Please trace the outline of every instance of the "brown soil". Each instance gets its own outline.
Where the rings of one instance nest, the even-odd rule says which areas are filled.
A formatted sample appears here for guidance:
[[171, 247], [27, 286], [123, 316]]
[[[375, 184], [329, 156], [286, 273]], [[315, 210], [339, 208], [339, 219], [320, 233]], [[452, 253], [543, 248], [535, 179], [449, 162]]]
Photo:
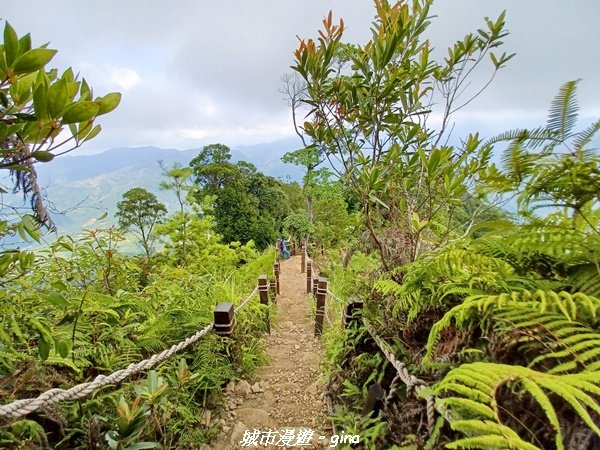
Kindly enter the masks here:
[[[312, 314], [310, 297], [306, 292], [306, 274], [300, 271], [301, 259], [297, 256], [281, 262], [280, 285], [281, 294], [277, 299], [278, 316], [267, 339], [268, 364], [260, 370], [256, 380], [230, 383], [227, 388], [228, 401], [225, 407], [229, 417], [222, 423], [223, 431], [212, 448], [218, 450], [230, 450], [244, 448], [323, 448], [329, 445], [330, 424], [326, 416], [327, 412], [324, 390], [320, 377], [321, 343], [314, 336], [314, 319]], [[245, 431], [247, 435], [259, 431], [258, 446], [241, 444], [249, 442], [243, 440]], [[310, 445], [299, 445], [298, 438], [303, 429], [306, 436], [314, 432]], [[293, 434], [295, 438], [284, 438]]]

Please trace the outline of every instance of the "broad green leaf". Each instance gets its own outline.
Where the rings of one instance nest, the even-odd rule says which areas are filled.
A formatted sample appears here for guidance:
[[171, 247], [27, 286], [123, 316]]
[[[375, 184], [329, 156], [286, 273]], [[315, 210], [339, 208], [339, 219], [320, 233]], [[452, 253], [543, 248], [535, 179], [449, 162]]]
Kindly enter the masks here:
[[54, 289], [66, 291], [68, 288], [68, 286], [63, 282], [59, 280], [57, 280], [50, 283], [50, 284]]
[[47, 341], [42, 338], [41, 336], [38, 342], [38, 351], [41, 359], [44, 360], [48, 359], [49, 354], [51, 346], [50, 342]]
[[38, 161], [43, 162], [49, 162], [53, 160], [55, 155], [50, 152], [46, 151], [36, 151], [31, 154], [32, 157]]
[[48, 110], [51, 118], [56, 118], [60, 117], [66, 105], [67, 101], [67, 83], [66, 79], [62, 79], [52, 85], [48, 89], [47, 100]]
[[68, 356], [69, 352], [69, 345], [67, 341], [63, 340], [59, 340], [56, 344], [56, 349], [58, 353], [62, 358], [66, 358]]
[[90, 133], [85, 136], [84, 141], [88, 141], [92, 139], [98, 135], [101, 131], [101, 127], [99, 124], [95, 126], [94, 127], [90, 132]]
[[99, 105], [99, 109], [97, 115], [102, 115], [112, 111], [119, 105], [121, 98], [121, 94], [116, 92], [108, 94], [101, 98], [96, 101]]
[[91, 90], [85, 78], [83, 78], [81, 82], [80, 89], [80, 97], [85, 100], [86, 99], [91, 98]]
[[59, 307], [65, 307], [69, 306], [69, 301], [59, 293], [50, 293], [45, 296], [46, 300], [52, 304]]
[[19, 39], [19, 49], [20, 53], [24, 53], [30, 50], [31, 50], [31, 38], [30, 33], [27, 33]]
[[62, 124], [69, 124], [78, 122], [82, 122], [88, 120], [92, 118], [98, 113], [99, 107], [95, 102], [89, 101], [84, 101], [75, 103], [69, 107], [68, 107], [63, 116]]
[[56, 50], [39, 48], [30, 50], [21, 57], [16, 64], [14, 70], [16, 74], [20, 74], [33, 72], [42, 68], [52, 59], [57, 52]]
[[34, 92], [33, 97], [33, 102], [35, 113], [35, 115], [38, 120], [42, 120], [48, 116], [47, 97], [47, 87], [43, 84], [38, 86]]
[[19, 53], [19, 41], [16, 33], [12, 26], [6, 21], [4, 31], [4, 47], [6, 58], [6, 63], [8, 67], [12, 67]]

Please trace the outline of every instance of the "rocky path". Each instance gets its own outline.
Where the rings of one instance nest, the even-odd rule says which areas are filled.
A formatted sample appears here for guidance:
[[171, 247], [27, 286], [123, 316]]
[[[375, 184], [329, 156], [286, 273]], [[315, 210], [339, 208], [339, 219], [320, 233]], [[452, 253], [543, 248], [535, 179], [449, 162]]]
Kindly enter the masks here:
[[319, 380], [321, 347], [318, 339], [314, 338], [314, 325], [309, 298], [306, 293], [306, 275], [300, 272], [300, 256], [281, 262], [281, 294], [277, 300], [278, 317], [267, 340], [268, 365], [263, 367], [255, 380], [230, 383], [227, 388], [227, 404], [228, 418], [224, 424], [222, 434], [211, 448], [218, 450], [228, 450], [248, 448], [323, 448], [329, 446], [330, 424], [326, 417], [326, 405], [323, 387]]

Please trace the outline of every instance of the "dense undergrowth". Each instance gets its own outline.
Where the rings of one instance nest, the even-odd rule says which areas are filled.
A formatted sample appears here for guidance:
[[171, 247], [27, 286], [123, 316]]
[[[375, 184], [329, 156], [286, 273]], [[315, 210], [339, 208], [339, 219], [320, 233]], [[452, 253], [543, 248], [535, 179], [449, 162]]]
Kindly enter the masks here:
[[[360, 434], [363, 449], [600, 449], [600, 166], [596, 135], [600, 121], [578, 127], [577, 80], [565, 83], [552, 103], [546, 124], [537, 128], [513, 130], [487, 140], [475, 133], [450, 146], [451, 115], [473, 101], [487, 87], [471, 85], [470, 75], [489, 59], [489, 82], [514, 56], [500, 51], [505, 35], [505, 12], [448, 48], [448, 56], [436, 62], [423, 35], [431, 21], [431, 0], [393, 3], [377, 0], [371, 39], [362, 46], [342, 41], [345, 25], [328, 14], [317, 39], [301, 40], [287, 89], [294, 116], [307, 119], [295, 128], [305, 147], [286, 157], [305, 168], [304, 188], [265, 177], [247, 162], [231, 163], [228, 148], [219, 144], [206, 146], [190, 166], [167, 169], [162, 187], [176, 194], [180, 210], [167, 217], [153, 195], [135, 188], [119, 206], [120, 225], [138, 236], [146, 258], [121, 254], [122, 231], [112, 228], [85, 231], [80, 238], [63, 237], [39, 252], [5, 248], [0, 254], [0, 396], [2, 403], [33, 396], [53, 387], [66, 387], [127, 366], [172, 345], [209, 324], [216, 301], [239, 301], [255, 287], [257, 275], [271, 272], [274, 255], [267, 245], [283, 232], [296, 238], [308, 235], [328, 245], [327, 259], [317, 259], [321, 275], [329, 277], [330, 289], [347, 302], [364, 300], [363, 316], [407, 369], [428, 387], [416, 395], [397, 379], [396, 372], [360, 320], [345, 330], [338, 326], [345, 305], [330, 297], [327, 309], [332, 322], [324, 337], [329, 394], [334, 402], [333, 421], [348, 435]], [[248, 374], [265, 360], [260, 336], [265, 330], [263, 308], [254, 301], [238, 317], [233, 339], [227, 341], [209, 333], [196, 345], [148, 373], [98, 391], [88, 398], [37, 410], [24, 418], [0, 422], [0, 445], [4, 448], [189, 448], [211, 439], [217, 430], [207, 413], [217, 405], [225, 382]], [[36, 183], [34, 163], [52, 160], [54, 137], [68, 128], [77, 147], [97, 134], [92, 120], [118, 106], [117, 94], [94, 98], [88, 85], [68, 70], [62, 75], [43, 68], [54, 52], [41, 47], [32, 57], [28, 36], [19, 39], [7, 24], [0, 66], [5, 75], [0, 85], [1, 166], [13, 175], [13, 188], [32, 200], [32, 213], [0, 218], [0, 238], [15, 235], [39, 239], [39, 225], [53, 228]], [[366, 392], [377, 383], [387, 397], [383, 408], [374, 414], [365, 405]], [[424, 396], [435, 397], [435, 424], [429, 429]], [[437, 106], [442, 124], [435, 130], [427, 124]], [[337, 178], [319, 165], [326, 160], [340, 161], [332, 166]], [[498, 207], [509, 200], [516, 210], [510, 214]], [[221, 242], [241, 236], [246, 244]], [[154, 254], [153, 238], [165, 244]]]
[[[257, 275], [272, 270], [273, 250], [261, 254], [248, 245], [233, 248], [218, 243], [210, 250], [219, 260], [185, 267], [176, 267], [160, 264], [149, 267], [145, 260], [122, 256], [114, 248], [115, 230], [96, 230], [83, 240], [61, 239], [48, 250], [36, 255], [36, 273], [19, 277], [5, 286], [6, 300], [2, 321], [2, 399], [4, 404], [18, 398], [34, 396], [53, 387], [67, 387], [125, 367], [161, 351], [198, 331], [211, 321], [215, 304], [220, 301], [238, 303], [255, 288]], [[151, 448], [134, 445], [140, 442], [157, 442], [168, 448], [185, 448], [208, 440], [216, 432], [214, 422], [198, 427], [199, 418], [219, 403], [223, 385], [229, 380], [248, 375], [265, 359], [260, 337], [264, 332], [263, 312], [257, 301], [251, 301], [238, 316], [234, 339], [228, 341], [209, 333], [196, 344], [146, 375], [139, 375], [115, 389], [105, 388], [78, 402], [65, 402], [36, 412], [23, 419], [4, 424], [0, 430], [0, 443], [3, 448], [101, 448], [108, 443], [111, 448]]]
[[[435, 395], [438, 418], [434, 430], [427, 430], [424, 398], [417, 398], [402, 386], [389, 409], [372, 418], [362, 411], [368, 387], [376, 382], [388, 390], [396, 373], [363, 328], [332, 332], [330, 344], [330, 392], [341, 405], [337, 417], [340, 425], [356, 432], [363, 431], [365, 448], [441, 448], [596, 449], [600, 444], [600, 275], [598, 255], [600, 250], [600, 220], [597, 207], [599, 161], [596, 152], [583, 149], [599, 127], [598, 122], [579, 133], [565, 133], [560, 145], [551, 127], [555, 122], [551, 114], [548, 127], [510, 133], [502, 172], [492, 166], [488, 182], [518, 196], [521, 216], [479, 223], [469, 233], [435, 246], [390, 272], [373, 271], [361, 258], [350, 271], [363, 270], [363, 276], [354, 281], [333, 264], [330, 270], [341, 291], [365, 300], [364, 312], [380, 336], [384, 337], [410, 372], [431, 385], [427, 393]], [[574, 84], [566, 84], [552, 105], [573, 113]], [[538, 206], [553, 205], [553, 209], [543, 215], [535, 212]], [[567, 113], [555, 113], [562, 120]], [[427, 239], [436, 240], [433, 232]]]
[[[546, 124], [532, 129], [515, 129], [487, 140], [474, 133], [454, 145], [447, 145], [452, 114], [474, 100], [482, 91], [469, 92], [469, 75], [488, 59], [492, 63], [490, 80], [513, 56], [500, 50], [505, 36], [505, 12], [451, 46], [442, 61], [432, 58], [429, 41], [421, 36], [430, 24], [431, 0], [409, 2], [375, 1], [377, 13], [369, 41], [361, 45], [343, 42], [345, 23], [327, 15], [317, 39], [301, 40], [293, 68], [307, 87], [301, 102], [308, 116], [301, 131], [328, 157], [343, 161], [342, 179], [361, 206], [361, 237], [346, 246], [346, 256], [359, 249], [378, 259], [374, 270], [362, 259], [347, 266], [363, 275], [352, 281], [336, 262], [324, 269], [348, 302], [357, 297], [365, 301], [364, 314], [374, 331], [392, 346], [397, 359], [429, 387], [416, 396], [395, 379], [396, 373], [363, 326], [348, 331], [332, 330], [328, 342], [329, 391], [337, 405], [335, 420], [346, 431], [361, 435], [363, 448], [550, 449], [594, 449], [600, 447], [600, 258], [600, 160], [596, 144], [600, 121], [578, 125], [577, 81], [565, 82], [551, 104]], [[383, 409], [372, 415], [364, 409], [367, 390], [377, 383], [387, 395], [394, 388]], [[424, 396], [434, 396], [437, 422], [428, 430]], [[438, 106], [442, 126], [434, 129], [427, 120]], [[514, 213], [509, 214], [496, 206], [512, 202]]]

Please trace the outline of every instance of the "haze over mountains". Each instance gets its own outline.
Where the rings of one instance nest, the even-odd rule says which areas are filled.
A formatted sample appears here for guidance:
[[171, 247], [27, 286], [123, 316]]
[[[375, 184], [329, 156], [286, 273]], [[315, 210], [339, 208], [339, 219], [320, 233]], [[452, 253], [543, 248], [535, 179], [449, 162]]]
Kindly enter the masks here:
[[[40, 186], [45, 190], [53, 211], [52, 216], [59, 229], [59, 234], [77, 234], [82, 227], [97, 226], [95, 219], [108, 211], [105, 224], [115, 223], [114, 214], [116, 210], [116, 203], [121, 200], [123, 193], [134, 187], [142, 187], [155, 194], [170, 209], [174, 208], [175, 197], [172, 193], [159, 190], [159, 182], [163, 179], [159, 161], [163, 161], [167, 168], [176, 162], [185, 165], [200, 152], [200, 148], [186, 150], [164, 149], [153, 147], [141, 147], [137, 148], [119, 148], [92, 155], [67, 155], [57, 158], [50, 163], [37, 165], [37, 169]], [[281, 157], [287, 152], [298, 149], [301, 145], [297, 138], [287, 138], [268, 143], [249, 146], [232, 148], [231, 152], [234, 163], [241, 160], [253, 163], [262, 173], [287, 181], [299, 181], [302, 176], [301, 168], [281, 162]]]

